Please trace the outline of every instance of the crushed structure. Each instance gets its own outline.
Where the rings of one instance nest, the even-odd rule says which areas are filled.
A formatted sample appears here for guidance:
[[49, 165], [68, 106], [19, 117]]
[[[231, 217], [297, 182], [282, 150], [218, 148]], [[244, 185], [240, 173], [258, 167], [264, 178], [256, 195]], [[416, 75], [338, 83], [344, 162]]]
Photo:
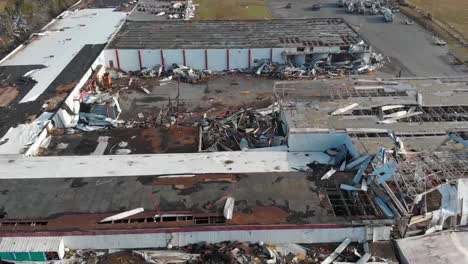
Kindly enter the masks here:
[[[316, 71], [347, 72], [366, 72], [378, 68], [383, 58], [373, 53], [370, 47], [357, 32], [342, 19], [334, 18], [318, 18], [314, 19], [297, 19], [238, 21], [168, 21], [155, 23], [151, 21], [127, 21], [105, 51], [106, 66], [119, 68], [125, 71], [134, 71], [159, 67], [166, 70], [187, 66], [195, 70], [226, 71], [234, 71], [275, 74], [279, 77], [304, 77], [314, 75]], [[296, 28], [302, 28], [299, 33]]]
[[[221, 262], [312, 263], [397, 263], [390, 239], [397, 238], [397, 253], [409, 262], [419, 258], [407, 246], [443, 238], [446, 233], [455, 241], [453, 231], [467, 225], [468, 127], [468, 77], [420, 78], [379, 78], [354, 75], [374, 71], [383, 65], [383, 55], [375, 54], [368, 43], [343, 19], [327, 18], [250, 21], [180, 21], [193, 17], [193, 2], [153, 1], [136, 2], [133, 11], [112, 8], [82, 9], [67, 12], [0, 62], [0, 186], [0, 260], [37, 261], [66, 259], [73, 263], [107, 260], [156, 263], [171, 261], [195, 263]], [[279, 79], [316, 79], [304, 81], [273, 81], [271, 77]]]

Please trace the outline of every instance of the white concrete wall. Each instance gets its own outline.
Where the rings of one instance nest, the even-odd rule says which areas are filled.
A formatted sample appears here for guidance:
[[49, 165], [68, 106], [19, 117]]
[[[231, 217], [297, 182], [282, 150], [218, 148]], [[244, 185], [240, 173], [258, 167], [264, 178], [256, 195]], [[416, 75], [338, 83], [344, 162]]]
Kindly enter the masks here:
[[[119, 48], [118, 53], [120, 64], [120, 68], [125, 71], [133, 71], [140, 70], [139, 59], [138, 54], [138, 50], [120, 49]], [[117, 67], [116, 63], [115, 66]]]
[[115, 49], [106, 49], [103, 51], [104, 57], [104, 59], [106, 67], [110, 67], [111, 65], [111, 60], [114, 66], [114, 67], [118, 68], [117, 60], [116, 55]]
[[272, 54], [272, 61], [275, 62], [280, 63], [284, 63], [286, 62], [284, 56], [282, 55], [284, 51], [284, 49], [282, 48], [274, 48]]
[[163, 50], [164, 58], [164, 63], [165, 69], [169, 69], [172, 68], [172, 65], [175, 64], [183, 65], [184, 64], [183, 55], [183, 51], [182, 49], [178, 49], [168, 50], [164, 49], [166, 50]]
[[251, 66], [256, 65], [254, 62], [254, 61], [264, 59], [270, 59], [271, 55], [271, 53], [270, 55], [271, 49], [269, 48], [258, 48], [256, 49], [251, 49]]
[[[220, 71], [227, 70], [227, 49], [207, 49], [208, 59], [208, 69], [216, 71]], [[132, 50], [118, 49], [120, 68], [125, 71], [134, 71], [140, 69], [138, 54], [138, 50]], [[279, 63], [286, 63], [282, 54], [285, 49], [279, 48], [274, 48], [271, 53], [271, 48], [263, 48], [261, 49], [251, 49], [251, 58], [250, 65], [255, 66], [254, 60], [270, 59], [273, 54], [273, 61]], [[248, 68], [249, 64], [249, 49], [229, 49], [229, 69], [239, 69]], [[186, 64], [192, 68], [201, 70], [205, 69], [205, 49], [187, 49], [185, 52]], [[157, 65], [161, 65], [161, 51], [158, 49], [153, 50], [149, 49], [140, 50], [142, 63], [143, 67], [151, 68]], [[165, 69], [169, 69], [173, 63], [183, 64], [183, 50], [179, 49], [163, 49]], [[110, 66], [109, 60], [112, 60], [116, 68], [118, 65], [115, 49], [105, 49], [104, 54], [105, 66]]]
[[65, 246], [73, 250], [82, 249], [117, 249], [150, 248], [166, 247], [169, 243], [175, 246], [184, 246], [188, 244], [201, 242], [214, 243], [225, 241], [242, 241], [254, 243], [261, 241], [269, 244], [288, 243], [337, 243], [342, 242], [345, 238], [349, 238], [354, 242], [366, 240], [372, 240], [376, 232], [379, 233], [377, 237], [388, 240], [391, 227], [387, 226], [383, 227], [373, 227], [357, 226], [355, 227], [318, 228], [271, 230], [240, 230], [218, 231], [196, 232], [179, 232], [138, 234], [108, 235], [70, 236], [64, 236], [64, 240]]
[[230, 69], [240, 69], [247, 68], [248, 66], [248, 57], [249, 59], [248, 49], [230, 49], [229, 53], [230, 63]]
[[201, 49], [191, 49], [185, 51], [186, 53], [186, 62], [187, 66], [188, 66], [195, 69], [205, 69], [205, 50]]
[[207, 50], [208, 58], [208, 68], [209, 70], [220, 71], [227, 70], [227, 53], [226, 49], [209, 49]]
[[150, 69], [151, 69], [157, 65], [161, 65], [161, 52], [159, 49], [155, 50], [143, 49], [145, 50], [140, 50], [142, 58], [142, 63], [143, 67]]
[[305, 129], [291, 129], [288, 134], [288, 141], [289, 151], [299, 151], [322, 152], [332, 148], [337, 148], [345, 144], [351, 156], [354, 158], [358, 157], [359, 155], [351, 139], [348, 134], [344, 133], [316, 133], [297, 131], [295, 130], [307, 130]]

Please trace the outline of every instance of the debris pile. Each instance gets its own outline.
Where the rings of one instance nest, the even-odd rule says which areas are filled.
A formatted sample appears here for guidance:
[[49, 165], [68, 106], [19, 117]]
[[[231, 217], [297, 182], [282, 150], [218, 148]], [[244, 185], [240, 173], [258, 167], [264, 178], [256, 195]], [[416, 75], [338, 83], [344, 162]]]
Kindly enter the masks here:
[[111, 79], [109, 73], [104, 73], [101, 79], [97, 77], [98, 73], [95, 73], [95, 75], [81, 90], [80, 94], [79, 107], [78, 106], [79, 112], [76, 127], [78, 129], [86, 131], [92, 131], [98, 129], [117, 126], [118, 121], [117, 120], [121, 112], [120, 106], [118, 100], [119, 95], [118, 92], [113, 92], [111, 88]]
[[346, 8], [348, 13], [354, 13], [363, 15], [367, 14], [372, 15], [382, 14], [386, 22], [392, 22], [394, 17], [394, 13], [399, 12], [399, 9], [391, 4], [389, 0], [337, 0], [337, 6]]
[[268, 263], [272, 264], [279, 263], [285, 264], [294, 263], [324, 263], [329, 264], [338, 262], [343, 263], [364, 263], [368, 262], [393, 264], [397, 262], [392, 259], [385, 258], [377, 256], [372, 256], [369, 244], [368, 242], [356, 243], [351, 243], [351, 239], [347, 238], [339, 244], [303, 244], [285, 243], [273, 245], [262, 242], [252, 243], [233, 241], [228, 241], [210, 244], [203, 242], [192, 244], [176, 249], [154, 250], [135, 250], [131, 251], [127, 250], [109, 253], [103, 251], [83, 250], [72, 251], [68, 252], [65, 258], [66, 263], [72, 264], [77, 263], [150, 263], [158, 264], [163, 263], [187, 263], [191, 264], [212, 263], [237, 263], [241, 264], [254, 263]]
[[192, 83], [197, 83], [208, 79], [213, 73], [212, 71], [208, 70], [196, 70], [184, 65], [173, 64], [171, 70], [169, 70], [167, 74], [173, 78], [173, 79], [177, 79], [183, 82]]
[[181, 19], [188, 20], [193, 19], [196, 7], [192, 0], [188, 0], [186, 1], [163, 1], [159, 1], [155, 3], [151, 4], [145, 3], [140, 3], [137, 5], [137, 9], [139, 12], [143, 12], [151, 14], [160, 17], [165, 17], [168, 19]]
[[200, 151], [222, 151], [245, 150], [253, 148], [257, 148], [279, 146], [283, 144], [284, 138], [281, 133], [280, 122], [277, 118], [276, 112], [280, 110], [276, 105], [272, 105], [264, 109], [241, 109], [235, 113], [227, 112], [223, 113], [217, 116], [213, 119], [208, 119], [205, 114], [203, 119], [199, 121], [202, 146]]

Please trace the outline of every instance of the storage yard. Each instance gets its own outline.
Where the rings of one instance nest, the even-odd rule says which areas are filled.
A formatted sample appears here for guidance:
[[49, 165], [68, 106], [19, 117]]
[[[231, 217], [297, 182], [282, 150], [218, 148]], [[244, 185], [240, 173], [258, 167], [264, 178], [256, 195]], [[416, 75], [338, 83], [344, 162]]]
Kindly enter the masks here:
[[75, 4], [0, 60], [0, 262], [85, 263], [330, 263], [461, 263], [465, 257], [468, 214], [468, 70], [450, 50], [454, 42], [427, 29], [398, 10], [410, 7], [391, 1], [278, 1], [204, 1], [146, 0], [134, 1], [90, 0]]

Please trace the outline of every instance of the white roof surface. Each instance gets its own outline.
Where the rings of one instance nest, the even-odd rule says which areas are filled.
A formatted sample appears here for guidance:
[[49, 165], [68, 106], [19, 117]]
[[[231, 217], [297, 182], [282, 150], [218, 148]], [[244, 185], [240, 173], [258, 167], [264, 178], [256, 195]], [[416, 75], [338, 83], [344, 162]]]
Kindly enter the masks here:
[[27, 157], [19, 155], [0, 155], [0, 179], [31, 178], [68, 178], [91, 177], [130, 176], [161, 175], [188, 174], [213, 173], [244, 173], [267, 172], [287, 172], [305, 168], [307, 164], [316, 161], [323, 164], [328, 164], [332, 159], [326, 153], [312, 152], [297, 152], [275, 151], [250, 152], [237, 151], [231, 152], [194, 153], [182, 154], [118, 155], [84, 156], [61, 156], [39, 157]]
[[35, 100], [40, 96], [80, 50], [87, 44], [102, 44], [107, 43], [126, 17], [126, 13], [122, 12], [116, 12], [111, 8], [104, 9], [83, 9], [75, 11], [65, 12], [62, 19], [58, 19], [35, 37], [33, 41], [21, 48], [15, 53], [2, 62], [0, 66], [15, 65], [45, 65], [45, 68], [35, 71], [29, 76], [36, 80], [37, 84], [21, 99], [20, 103], [30, 102]]
[[61, 244], [63, 240], [62, 237], [0, 237], [0, 252], [59, 252], [60, 250]]

